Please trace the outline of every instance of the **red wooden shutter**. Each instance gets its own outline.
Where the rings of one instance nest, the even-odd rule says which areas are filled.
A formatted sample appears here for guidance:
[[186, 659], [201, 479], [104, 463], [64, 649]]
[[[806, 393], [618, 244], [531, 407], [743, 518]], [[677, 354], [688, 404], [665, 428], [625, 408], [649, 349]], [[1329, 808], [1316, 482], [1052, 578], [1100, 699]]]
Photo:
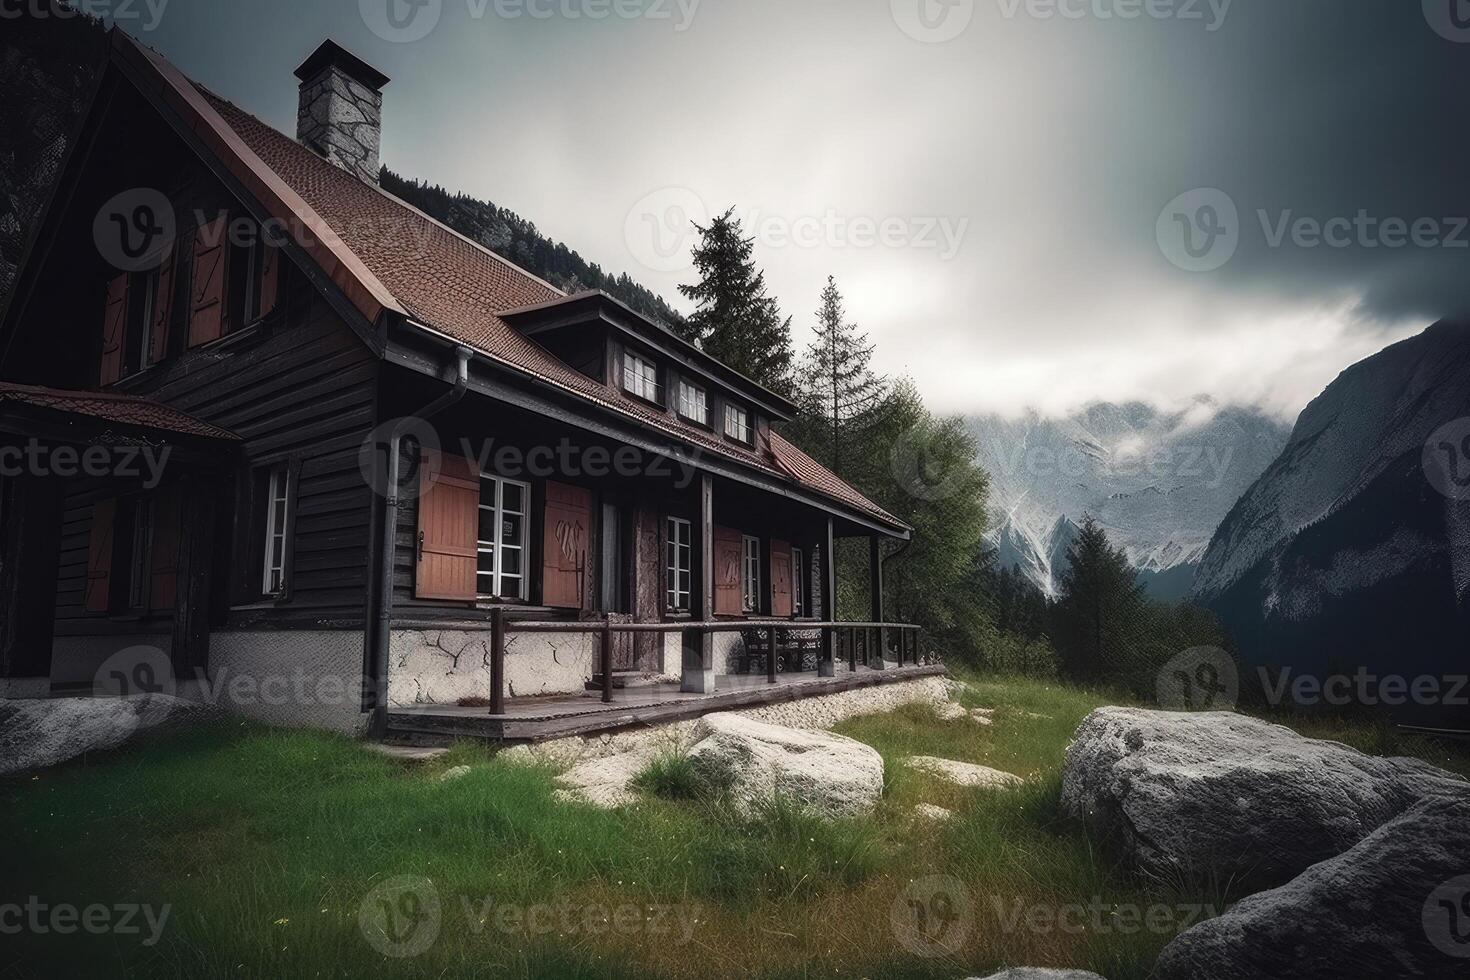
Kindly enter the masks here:
[[714, 600], [716, 615], [740, 615], [743, 611], [742, 583], [743, 537], [739, 531], [715, 526], [713, 534]]
[[181, 531], [181, 493], [178, 484], [163, 489], [155, 496], [153, 506], [153, 536], [151, 548], [151, 571], [150, 610], [173, 610], [176, 601]]
[[129, 275], [125, 273], [115, 277], [108, 283], [102, 331], [101, 354], [99, 374], [100, 384], [104, 386], [115, 382], [122, 376], [124, 360], [124, 345], [128, 305]]
[[160, 363], [167, 356], [168, 350], [170, 328], [172, 323], [172, 306], [174, 291], [175, 256], [171, 256], [160, 266], [153, 306], [153, 321], [150, 327], [150, 349], [148, 355], [150, 364]]
[[107, 612], [110, 605], [110, 577], [113, 554], [114, 524], [116, 501], [111, 499], [97, 501], [93, 506], [89, 543], [85, 596], [85, 609], [90, 612]]
[[543, 529], [542, 603], [550, 607], [580, 609], [585, 607], [585, 584], [589, 538], [591, 529], [592, 495], [586, 490], [549, 481], [546, 485], [546, 498]]
[[471, 601], [477, 598], [477, 550], [480, 490], [478, 471], [472, 462], [458, 456], [426, 451], [421, 466], [423, 482], [418, 504], [418, 554], [415, 581], [415, 595], [420, 598]]
[[227, 237], [228, 216], [224, 216], [198, 228], [195, 235], [194, 260], [188, 341], [188, 346], [193, 347], [218, 339], [228, 332], [225, 296], [229, 248]]
[[790, 618], [793, 614], [792, 573], [792, 560], [791, 547], [788, 542], [773, 539], [770, 543], [770, 569], [772, 593], [772, 616], [776, 618]]
[[279, 291], [281, 252], [280, 248], [262, 242], [262, 262], [259, 303], [258, 307], [261, 318], [268, 315], [275, 309]]

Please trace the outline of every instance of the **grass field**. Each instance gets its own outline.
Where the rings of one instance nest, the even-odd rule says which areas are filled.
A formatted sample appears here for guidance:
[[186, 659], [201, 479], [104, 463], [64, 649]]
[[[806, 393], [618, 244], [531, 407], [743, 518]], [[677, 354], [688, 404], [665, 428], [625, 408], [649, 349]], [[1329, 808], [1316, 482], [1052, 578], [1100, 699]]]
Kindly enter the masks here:
[[[994, 726], [940, 721], [923, 706], [849, 721], [839, 731], [876, 747], [887, 763], [885, 798], [874, 815], [830, 824], [778, 805], [745, 819], [705, 800], [658, 798], [615, 813], [556, 802], [552, 770], [514, 765], [467, 744], [429, 765], [404, 766], [340, 737], [235, 724], [1, 784], [10, 835], [0, 864], [1, 902], [26, 906], [27, 925], [0, 943], [0, 965], [7, 975], [258, 976], [711, 977], [964, 977], [1014, 965], [1087, 967], [1113, 980], [1141, 979], [1173, 932], [1232, 898], [1216, 887], [1186, 891], [1136, 881], [1113, 864], [1107, 846], [1057, 816], [1061, 759], [1075, 725], [1108, 696], [1032, 680], [972, 681], [964, 702], [996, 709]], [[1023, 790], [960, 790], [898, 764], [914, 753], [978, 762], [1028, 777]], [[1301, 728], [1373, 751], [1417, 752], [1464, 773], [1468, 760], [1361, 725], [1321, 721]], [[913, 816], [920, 801], [955, 810], [954, 819], [939, 825]], [[66, 929], [65, 905], [95, 917], [93, 929]], [[679, 797], [677, 771], [648, 781]], [[441, 783], [439, 774], [458, 764], [472, 767], [468, 776]]]

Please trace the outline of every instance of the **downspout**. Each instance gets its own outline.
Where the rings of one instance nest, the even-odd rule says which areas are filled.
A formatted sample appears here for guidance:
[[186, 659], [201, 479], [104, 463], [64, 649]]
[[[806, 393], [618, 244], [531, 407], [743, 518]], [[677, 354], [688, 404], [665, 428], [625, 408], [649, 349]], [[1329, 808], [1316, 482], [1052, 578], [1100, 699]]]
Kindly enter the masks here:
[[471, 349], [462, 345], [455, 348], [457, 363], [453, 388], [420, 409], [415, 415], [399, 419], [390, 432], [386, 465], [386, 493], [381, 531], [383, 544], [380, 550], [379, 585], [376, 596], [376, 628], [372, 658], [374, 686], [374, 702], [370, 731], [373, 737], [380, 738], [386, 731], [388, 703], [388, 671], [393, 605], [393, 576], [396, 553], [396, 530], [399, 505], [398, 489], [400, 478], [400, 446], [405, 429], [413, 422], [426, 421], [459, 402], [467, 390], [469, 364], [472, 354]]

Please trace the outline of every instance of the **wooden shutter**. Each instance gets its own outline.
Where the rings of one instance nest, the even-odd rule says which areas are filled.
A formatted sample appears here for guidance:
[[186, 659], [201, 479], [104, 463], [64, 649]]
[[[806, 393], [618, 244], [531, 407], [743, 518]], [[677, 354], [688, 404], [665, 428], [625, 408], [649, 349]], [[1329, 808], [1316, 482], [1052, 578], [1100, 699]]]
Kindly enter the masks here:
[[169, 610], [174, 608], [177, 596], [182, 503], [181, 489], [177, 484], [160, 490], [154, 497], [151, 554], [151, 582], [149, 608], [153, 610]]
[[477, 598], [476, 570], [480, 491], [480, 480], [475, 465], [462, 457], [426, 450], [421, 464], [421, 492], [418, 503], [418, 541], [415, 583], [415, 595], [420, 598], [471, 601]]
[[107, 612], [110, 606], [110, 578], [112, 565], [116, 501], [111, 499], [97, 501], [93, 506], [89, 543], [85, 596], [85, 609], [90, 612]]
[[262, 259], [258, 310], [261, 317], [269, 315], [276, 306], [278, 298], [281, 268], [281, 250], [275, 246], [262, 242]]
[[125, 340], [129, 293], [129, 275], [125, 273], [115, 277], [108, 283], [102, 329], [101, 352], [99, 375], [99, 383], [104, 386], [118, 381], [123, 373]]
[[791, 545], [787, 542], [773, 539], [770, 543], [770, 577], [772, 592], [772, 616], [776, 618], [790, 618], [793, 614], [792, 565]]
[[559, 608], [581, 609], [585, 607], [585, 586], [588, 554], [588, 544], [591, 528], [592, 494], [584, 489], [548, 481], [546, 485], [542, 556], [542, 601], [544, 605]]
[[150, 364], [160, 363], [167, 356], [172, 322], [172, 306], [174, 294], [175, 258], [172, 253], [159, 270], [153, 306], [153, 320], [150, 326], [150, 348], [148, 355]]
[[228, 332], [225, 298], [229, 249], [227, 232], [228, 216], [224, 216], [198, 228], [195, 235], [188, 343], [191, 348], [220, 338]]
[[743, 539], [741, 532], [721, 527], [715, 527], [713, 533], [714, 602], [716, 615], [740, 615], [743, 611], [742, 583]]

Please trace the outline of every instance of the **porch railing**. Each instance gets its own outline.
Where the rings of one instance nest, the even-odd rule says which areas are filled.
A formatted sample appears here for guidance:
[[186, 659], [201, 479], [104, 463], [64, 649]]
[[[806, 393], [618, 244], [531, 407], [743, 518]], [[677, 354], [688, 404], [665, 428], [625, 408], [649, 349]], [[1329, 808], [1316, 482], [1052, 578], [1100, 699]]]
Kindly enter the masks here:
[[762, 620], [649, 623], [614, 622], [608, 614], [595, 621], [558, 622], [550, 621], [509, 621], [502, 607], [491, 612], [491, 715], [503, 714], [505, 701], [505, 649], [509, 633], [573, 633], [598, 635], [601, 699], [605, 704], [613, 702], [613, 638], [616, 633], [683, 634], [687, 643], [713, 633], [765, 631], [767, 683], [777, 684], [777, 633], [821, 630], [818, 664], [836, 658], [840, 648], [845, 648], [850, 672], [858, 670], [860, 649], [864, 663], [871, 661], [875, 652], [882, 660], [889, 635], [897, 639], [898, 665], [936, 663], [938, 658], [925, 646], [922, 627], [906, 623], [823, 621]]

